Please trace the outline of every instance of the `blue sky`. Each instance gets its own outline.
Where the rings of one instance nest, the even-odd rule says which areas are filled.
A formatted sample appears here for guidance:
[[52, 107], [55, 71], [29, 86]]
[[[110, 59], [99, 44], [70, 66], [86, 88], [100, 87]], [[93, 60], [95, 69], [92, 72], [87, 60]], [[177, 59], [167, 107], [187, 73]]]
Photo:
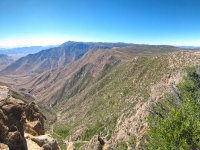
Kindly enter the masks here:
[[154, 44], [177, 45], [181, 45], [200, 46], [200, 0], [0, 0], [0, 47], [5, 46], [53, 45], [62, 43], [69, 40], [79, 41], [110, 42], [122, 42], [142, 44]]

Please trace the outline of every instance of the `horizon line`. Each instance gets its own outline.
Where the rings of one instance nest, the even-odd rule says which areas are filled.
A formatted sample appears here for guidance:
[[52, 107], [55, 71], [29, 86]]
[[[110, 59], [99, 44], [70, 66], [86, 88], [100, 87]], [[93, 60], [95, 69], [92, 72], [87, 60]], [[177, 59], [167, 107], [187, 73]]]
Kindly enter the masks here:
[[63, 42], [60, 44], [51, 44], [53, 45], [49, 44], [34, 44], [30, 45], [32, 44], [24, 45], [14, 45], [10, 46], [6, 45], [0, 45], [0, 49], [6, 49], [17, 48], [32, 47], [40, 46], [44, 47], [49, 46], [59, 46], [67, 42], [75, 42], [79, 43], [77, 42], [90, 43], [122, 43], [127, 44], [142, 45], [150, 45], [154, 46], [152, 45], [163, 46], [161, 45], [166, 46], [182, 47], [192, 47], [197, 48], [195, 47], [200, 47], [200, 46], [196, 45], [189, 45], [191, 44], [186, 45], [180, 44], [181, 45], [175, 44], [151, 44], [141, 43], [125, 42], [102, 42], [98, 41], [100, 42], [92, 41], [81, 41], [69, 40], [65, 42]]

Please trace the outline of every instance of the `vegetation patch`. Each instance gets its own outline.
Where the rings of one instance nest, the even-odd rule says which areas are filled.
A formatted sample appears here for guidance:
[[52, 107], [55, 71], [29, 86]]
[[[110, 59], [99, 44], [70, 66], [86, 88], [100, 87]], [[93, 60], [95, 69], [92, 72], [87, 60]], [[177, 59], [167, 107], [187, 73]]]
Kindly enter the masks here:
[[63, 138], [65, 138], [68, 134], [71, 128], [69, 126], [61, 124], [56, 123], [54, 126], [53, 132], [55, 132], [55, 133]]
[[178, 89], [174, 91], [174, 94], [166, 95], [165, 100], [162, 102], [152, 106], [150, 110], [150, 114], [148, 118], [149, 129], [145, 138], [145, 143], [144, 145], [145, 149], [161, 149], [165, 150], [172, 149], [196, 149], [200, 148], [200, 100], [199, 102], [200, 96], [200, 68], [191, 67], [187, 67], [184, 71], [188, 74], [184, 77], [184, 81], [178, 85]]
[[123, 142], [119, 142], [117, 146], [116, 150], [127, 150], [128, 148], [128, 147], [126, 143], [127, 142], [121, 141]]

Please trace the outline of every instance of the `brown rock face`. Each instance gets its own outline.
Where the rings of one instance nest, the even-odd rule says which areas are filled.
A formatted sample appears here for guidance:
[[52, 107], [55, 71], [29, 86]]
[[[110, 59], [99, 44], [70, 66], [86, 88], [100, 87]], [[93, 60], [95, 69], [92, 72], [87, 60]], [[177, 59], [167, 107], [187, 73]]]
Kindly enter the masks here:
[[[9, 95], [9, 91], [8, 88], [0, 86], [0, 149], [5, 150], [9, 149], [12, 150], [31, 150], [36, 149], [51, 150], [57, 150], [61, 149], [58, 146], [57, 142], [53, 139], [45, 135], [42, 134], [46, 133], [44, 131], [44, 121], [42, 113], [39, 110], [38, 106], [33, 102], [29, 104], [23, 103], [25, 102], [20, 101], [20, 103]], [[28, 138], [24, 136], [24, 132], [29, 133], [32, 138]], [[34, 141], [33, 139], [40, 139], [40, 143], [42, 141], [44, 142], [41, 144], [36, 140]], [[42, 135], [43, 136], [38, 136], [38, 135]], [[26, 146], [28, 145], [29, 147]]]
[[19, 131], [14, 131], [16, 132], [10, 132], [8, 133], [8, 137], [6, 139], [6, 144], [8, 144], [10, 150], [27, 150], [26, 140], [25, 139]]
[[26, 142], [24, 135], [23, 123], [21, 120], [25, 114], [23, 108], [23, 107], [18, 104], [11, 103], [4, 99], [3, 101], [0, 101], [0, 120], [1, 118], [0, 125], [0, 132], [0, 142], [4, 143], [8, 146], [10, 150], [25, 150], [27, 149]]
[[2, 143], [0, 143], [0, 149], [3, 150], [9, 150], [8, 146]]
[[26, 117], [28, 121], [26, 122], [24, 126], [25, 130], [25, 132], [29, 133], [33, 135], [43, 135], [45, 133], [44, 130], [44, 120], [42, 115], [39, 111], [39, 109], [37, 105], [33, 102], [32, 102], [25, 107], [25, 111]]

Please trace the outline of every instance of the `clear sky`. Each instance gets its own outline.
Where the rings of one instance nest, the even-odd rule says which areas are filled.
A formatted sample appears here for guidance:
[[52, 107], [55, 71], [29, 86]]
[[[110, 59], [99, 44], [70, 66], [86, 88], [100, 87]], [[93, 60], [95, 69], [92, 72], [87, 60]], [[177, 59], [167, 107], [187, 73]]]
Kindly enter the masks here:
[[122, 42], [142, 44], [155, 44], [178, 45], [200, 46], [200, 0], [0, 0], [0, 47], [5, 46], [22, 46], [39, 45], [53, 45], [62, 43], [69, 40], [77, 41]]

